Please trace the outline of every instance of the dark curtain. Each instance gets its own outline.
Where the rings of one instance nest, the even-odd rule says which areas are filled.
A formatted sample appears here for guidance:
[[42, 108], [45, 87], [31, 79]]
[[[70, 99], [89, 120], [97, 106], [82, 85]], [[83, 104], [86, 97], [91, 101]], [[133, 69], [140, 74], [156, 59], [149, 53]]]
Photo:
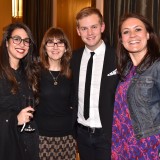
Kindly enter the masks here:
[[106, 25], [105, 36], [110, 44], [112, 46], [116, 47], [117, 39], [117, 30], [120, 18], [123, 14], [130, 12], [137, 13], [141, 14], [145, 16], [149, 19], [153, 26], [155, 30], [155, 31], [158, 35], [160, 38], [160, 0], [104, 0], [104, 20]]
[[52, 18], [53, 12], [53, 0], [23, 0], [23, 22], [28, 25], [32, 32], [36, 43], [37, 44], [37, 48], [39, 49], [43, 36], [45, 32], [48, 28], [52, 26], [53, 16]]

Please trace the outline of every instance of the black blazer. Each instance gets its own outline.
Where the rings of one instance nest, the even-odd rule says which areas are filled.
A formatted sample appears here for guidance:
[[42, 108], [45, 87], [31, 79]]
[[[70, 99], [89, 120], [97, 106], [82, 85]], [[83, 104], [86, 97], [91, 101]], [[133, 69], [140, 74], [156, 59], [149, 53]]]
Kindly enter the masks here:
[[[114, 49], [108, 46], [106, 46], [103, 68], [101, 82], [99, 100], [99, 109], [101, 124], [102, 122], [102, 127], [107, 137], [109, 142], [111, 141], [112, 125], [113, 113], [114, 101], [115, 97], [115, 93], [118, 81], [118, 77], [116, 73], [116, 75], [108, 76], [107, 75], [116, 69], [115, 57], [115, 53]], [[82, 56], [84, 49], [85, 48], [81, 48], [73, 52], [73, 54], [71, 62], [71, 66], [73, 77], [74, 98], [73, 107], [73, 127], [74, 127], [77, 121], [78, 105], [78, 91], [79, 81], [80, 65]]]

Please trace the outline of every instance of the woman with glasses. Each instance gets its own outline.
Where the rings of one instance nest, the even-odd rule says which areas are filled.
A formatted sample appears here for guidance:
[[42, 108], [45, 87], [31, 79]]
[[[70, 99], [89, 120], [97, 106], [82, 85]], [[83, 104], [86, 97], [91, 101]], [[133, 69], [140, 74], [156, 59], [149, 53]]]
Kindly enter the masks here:
[[37, 83], [37, 76], [38, 70], [35, 65], [36, 61], [36, 53], [35, 46], [31, 32], [29, 28], [25, 24], [21, 23], [14, 23], [7, 26], [4, 32], [0, 50], [0, 131], [0, 160], [38, 160], [38, 138], [37, 131], [31, 132], [26, 132], [23, 130], [29, 121], [33, 118], [33, 114], [34, 110], [31, 106], [25, 104], [25, 97], [37, 97], [38, 90]]
[[49, 28], [46, 32], [43, 38], [40, 49], [41, 72], [40, 85], [40, 100], [38, 105], [35, 117], [39, 131], [39, 138], [40, 142], [39, 146], [40, 152], [40, 159], [50, 159], [59, 160], [57, 159], [66, 160], [76, 160], [76, 144], [73, 138], [72, 133], [72, 128], [71, 123], [72, 119], [71, 92], [71, 72], [69, 66], [71, 55], [71, 48], [68, 39], [65, 34], [61, 29], [57, 28]]

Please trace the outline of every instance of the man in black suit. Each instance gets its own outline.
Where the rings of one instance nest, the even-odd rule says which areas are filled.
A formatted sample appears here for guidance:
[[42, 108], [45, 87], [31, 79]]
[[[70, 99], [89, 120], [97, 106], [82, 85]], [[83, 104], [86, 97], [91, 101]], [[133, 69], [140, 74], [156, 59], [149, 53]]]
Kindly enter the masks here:
[[[102, 16], [99, 10], [95, 8], [90, 7], [86, 7], [81, 10], [76, 16], [77, 26], [77, 32], [80, 37], [85, 44], [85, 47], [79, 49], [74, 52], [71, 62], [71, 67], [73, 74], [73, 78], [74, 94], [75, 96], [74, 100], [73, 121], [74, 126], [76, 126], [77, 130], [77, 137], [78, 149], [80, 156], [81, 160], [111, 160], [111, 138], [114, 100], [115, 92], [118, 80], [116, 69], [115, 60], [115, 56], [114, 49], [105, 44], [102, 38], [102, 33], [104, 32], [105, 26]], [[89, 96], [86, 90], [87, 82], [87, 77], [89, 73], [87, 67], [89, 65], [88, 62], [91, 56], [90, 52], [94, 52], [93, 54], [92, 71], [89, 89], [90, 93]], [[87, 111], [84, 111], [87, 105], [89, 108], [89, 118], [85, 115]], [[87, 98], [85, 97], [89, 97], [89, 101], [86, 105], [84, 105]]]

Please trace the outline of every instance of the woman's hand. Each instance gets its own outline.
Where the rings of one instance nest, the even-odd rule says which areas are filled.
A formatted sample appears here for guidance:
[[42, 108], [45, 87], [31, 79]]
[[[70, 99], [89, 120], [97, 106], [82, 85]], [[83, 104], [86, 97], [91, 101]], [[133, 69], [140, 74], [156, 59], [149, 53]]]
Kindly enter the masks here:
[[33, 119], [33, 115], [34, 109], [31, 107], [27, 107], [23, 109], [22, 109], [17, 116], [18, 124], [19, 125], [23, 125], [25, 123], [29, 122], [32, 117]]

